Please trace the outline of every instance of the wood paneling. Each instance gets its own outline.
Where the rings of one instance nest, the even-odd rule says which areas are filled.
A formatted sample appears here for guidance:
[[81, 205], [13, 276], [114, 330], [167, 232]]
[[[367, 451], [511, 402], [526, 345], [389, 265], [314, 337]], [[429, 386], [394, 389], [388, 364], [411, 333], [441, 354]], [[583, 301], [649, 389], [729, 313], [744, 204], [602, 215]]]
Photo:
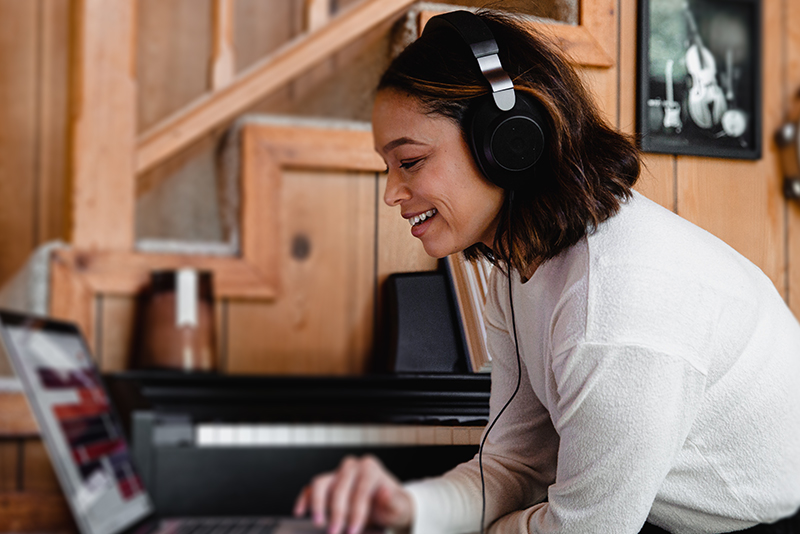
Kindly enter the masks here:
[[51, 463], [46, 449], [42, 441], [38, 439], [25, 440], [24, 449], [24, 458], [22, 463], [24, 471], [24, 485], [23, 490], [27, 492], [60, 494], [61, 490], [59, 483]]
[[303, 17], [302, 2], [295, 0], [271, 0], [267, 2], [260, 0], [236, 0], [235, 5], [234, 25], [235, 31], [234, 39], [236, 54], [236, 72], [240, 73], [250, 67], [258, 61], [273, 52], [303, 31]]
[[[784, 84], [785, 88], [784, 93], [785, 97], [792, 102], [800, 98], [800, 2], [793, 0], [783, 0], [784, 15], [782, 27], [783, 39], [783, 50], [786, 55], [785, 62], [786, 67]], [[787, 231], [788, 301], [795, 315], [800, 318], [800, 201], [790, 201], [787, 216]], [[790, 110], [790, 102], [784, 102], [784, 111]]]
[[140, 136], [136, 156], [136, 167], [138, 171], [147, 170], [183, 148], [201, 135], [240, 114], [276, 89], [282, 86], [362, 35], [374, 24], [399, 17], [412, 0], [385, 0], [381, 2], [364, 2], [336, 17], [325, 27], [311, 34], [308, 38], [299, 40], [250, 69], [219, 92], [210, 93], [146, 131]]
[[131, 352], [133, 341], [136, 313], [136, 297], [127, 296], [105, 295], [100, 297], [99, 312], [100, 329], [97, 338], [97, 359], [103, 372], [113, 372], [122, 371], [135, 366]]
[[13, 439], [30, 436], [38, 436], [39, 433], [38, 426], [29, 408], [24, 394], [20, 392], [2, 392], [0, 395], [0, 438], [9, 439]]
[[763, 58], [774, 58], [762, 63], [763, 89], [763, 157], [756, 161], [728, 160], [692, 157], [678, 157], [677, 206], [680, 215], [708, 230], [725, 241], [760, 267], [770, 278], [781, 293], [785, 294], [786, 259], [785, 252], [785, 215], [786, 203], [782, 194], [782, 180], [774, 134], [783, 120], [783, 95], [780, 57], [783, 43], [781, 33], [770, 29], [780, 27], [782, 11], [779, 2], [764, 2], [762, 6], [763, 20]]
[[233, 301], [228, 305], [228, 371], [232, 373], [299, 373], [348, 374], [363, 372], [372, 343], [373, 327], [375, 248], [375, 174], [286, 172], [281, 189], [280, 237], [281, 293], [273, 303], [246, 304]]
[[21, 492], [5, 492], [0, 494], [0, 532], [78, 532], [67, 504], [63, 496], [59, 493]]
[[209, 87], [209, 78], [213, 39], [212, 24], [213, 5], [211, 0], [138, 0], [137, 4], [136, 59], [136, 69], [138, 89], [138, 101], [137, 131], [142, 132], [206, 92]]
[[37, 133], [37, 75], [39, 55], [39, 2], [21, 2], [14, 0], [0, 0], [0, 97], [0, 281], [4, 281], [23, 265], [29, 253], [35, 245], [36, 233], [36, 152], [38, 140]]
[[0, 493], [17, 491], [20, 478], [18, 471], [19, 469], [19, 457], [20, 443], [14, 440], [2, 440], [0, 443]]
[[66, 89], [69, 85], [70, 15], [70, 0], [41, 0], [39, 39], [40, 45], [39, 79], [37, 83], [39, 98], [38, 185], [35, 212], [37, 217], [35, 235], [37, 244], [57, 239], [66, 239], [66, 221], [68, 201], [66, 173], [67, 169], [67, 143], [69, 94]]

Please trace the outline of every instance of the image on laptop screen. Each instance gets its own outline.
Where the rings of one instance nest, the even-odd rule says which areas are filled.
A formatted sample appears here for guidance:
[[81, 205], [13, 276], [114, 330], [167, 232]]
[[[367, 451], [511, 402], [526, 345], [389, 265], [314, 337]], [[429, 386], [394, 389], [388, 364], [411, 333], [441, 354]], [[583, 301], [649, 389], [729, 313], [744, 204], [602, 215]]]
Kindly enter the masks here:
[[40, 425], [42, 436], [62, 487], [81, 531], [90, 534], [112, 534], [136, 522], [152, 512], [153, 506], [132, 464], [130, 452], [97, 370], [79, 331], [69, 324], [4, 313], [0, 314], [3, 345], [18, 377], [22, 381], [30, 404]]

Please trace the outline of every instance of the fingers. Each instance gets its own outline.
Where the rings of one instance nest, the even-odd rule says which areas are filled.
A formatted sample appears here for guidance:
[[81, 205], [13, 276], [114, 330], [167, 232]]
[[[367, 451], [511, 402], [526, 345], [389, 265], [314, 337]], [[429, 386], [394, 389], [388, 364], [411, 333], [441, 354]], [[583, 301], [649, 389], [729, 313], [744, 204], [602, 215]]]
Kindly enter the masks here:
[[337, 473], [337, 477], [334, 481], [332, 491], [330, 503], [330, 521], [328, 530], [329, 534], [339, 534], [343, 529], [345, 522], [350, 514], [353, 507], [359, 505], [355, 500], [355, 496], [353, 492], [353, 488], [357, 481], [363, 474], [361, 473], [362, 465], [360, 461], [352, 457], [349, 457], [344, 459]]
[[302, 490], [295, 504], [294, 513], [299, 516], [310, 510], [315, 524], [320, 528], [327, 522], [329, 534], [341, 534], [346, 530], [348, 534], [360, 533], [371, 517], [387, 516], [385, 510], [373, 510], [375, 493], [394, 479], [374, 457], [367, 456], [363, 458], [346, 457], [336, 471], [315, 477], [309, 485]]
[[349, 527], [348, 534], [361, 532], [366, 524], [369, 517], [374, 494], [380, 488], [378, 481], [381, 470], [380, 465], [373, 465], [376, 461], [370, 457], [362, 459], [362, 469], [359, 477], [353, 483], [351, 495], [350, 508]]

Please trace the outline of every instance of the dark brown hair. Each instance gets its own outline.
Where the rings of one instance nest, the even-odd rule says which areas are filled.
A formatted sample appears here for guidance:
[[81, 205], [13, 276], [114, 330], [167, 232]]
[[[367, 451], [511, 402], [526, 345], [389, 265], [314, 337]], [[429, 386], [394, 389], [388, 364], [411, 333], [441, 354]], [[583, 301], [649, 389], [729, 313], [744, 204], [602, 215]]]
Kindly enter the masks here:
[[[499, 46], [501, 63], [513, 81], [516, 92], [524, 91], [540, 102], [548, 114], [550, 132], [544, 154], [533, 170], [529, 187], [515, 191], [512, 209], [508, 193], [501, 211], [497, 233], [491, 251], [484, 244], [475, 244], [463, 252], [471, 260], [482, 255], [494, 263], [501, 261], [520, 271], [531, 265], [554, 257], [577, 242], [618, 210], [622, 201], [630, 197], [632, 187], [640, 173], [639, 153], [632, 138], [615, 130], [604, 121], [575, 71], [548, 40], [511, 18], [494, 12], [477, 12], [491, 30]], [[466, 117], [477, 100], [491, 91], [468, 47], [455, 31], [446, 28], [424, 34], [395, 58], [381, 79], [378, 89], [395, 89], [406, 93], [417, 100], [425, 112], [449, 117], [459, 124], [466, 140]]]

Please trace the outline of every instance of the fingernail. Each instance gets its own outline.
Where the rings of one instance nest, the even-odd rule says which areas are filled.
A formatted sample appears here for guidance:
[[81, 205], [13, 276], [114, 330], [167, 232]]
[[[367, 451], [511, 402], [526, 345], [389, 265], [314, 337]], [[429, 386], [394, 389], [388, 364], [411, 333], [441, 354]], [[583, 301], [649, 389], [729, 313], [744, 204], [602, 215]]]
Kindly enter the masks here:
[[325, 517], [321, 514], [318, 513], [314, 515], [313, 520], [314, 523], [316, 527], [321, 528], [323, 527], [325, 522], [324, 518]]
[[328, 534], [339, 534], [341, 530], [341, 524], [339, 523], [332, 523], [328, 530]]

